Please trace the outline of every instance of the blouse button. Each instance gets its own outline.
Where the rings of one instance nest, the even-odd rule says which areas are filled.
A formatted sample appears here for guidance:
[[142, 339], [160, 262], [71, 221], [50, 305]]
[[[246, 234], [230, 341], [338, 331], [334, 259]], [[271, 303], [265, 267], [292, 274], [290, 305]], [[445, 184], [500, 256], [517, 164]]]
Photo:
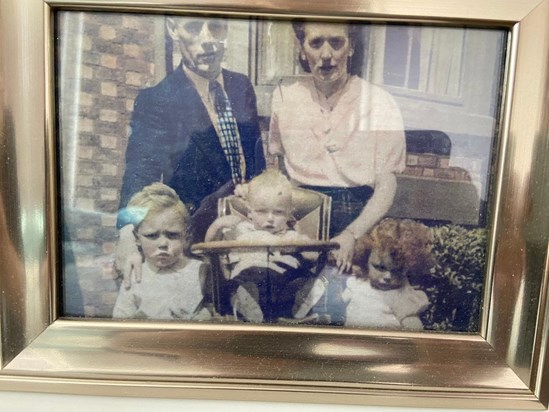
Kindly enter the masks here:
[[325, 146], [326, 149], [330, 154], [336, 152], [340, 149], [338, 144], [333, 143]]

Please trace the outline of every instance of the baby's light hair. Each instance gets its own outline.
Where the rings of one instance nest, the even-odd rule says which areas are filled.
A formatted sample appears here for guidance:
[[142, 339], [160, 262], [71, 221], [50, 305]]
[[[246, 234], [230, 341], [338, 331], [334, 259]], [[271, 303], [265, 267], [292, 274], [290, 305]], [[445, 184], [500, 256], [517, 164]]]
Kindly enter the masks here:
[[257, 192], [268, 190], [276, 196], [287, 197], [291, 200], [292, 194], [292, 185], [285, 175], [278, 170], [271, 167], [252, 179], [249, 184], [248, 193], [248, 198], [251, 199], [259, 194]]
[[190, 215], [186, 207], [180, 199], [176, 192], [171, 188], [159, 182], [155, 182], [145, 187], [133, 196], [128, 203], [127, 212], [131, 218], [131, 222], [137, 229], [144, 219], [151, 214], [158, 213], [170, 208], [175, 209], [180, 216], [184, 226], [189, 230], [190, 222]]

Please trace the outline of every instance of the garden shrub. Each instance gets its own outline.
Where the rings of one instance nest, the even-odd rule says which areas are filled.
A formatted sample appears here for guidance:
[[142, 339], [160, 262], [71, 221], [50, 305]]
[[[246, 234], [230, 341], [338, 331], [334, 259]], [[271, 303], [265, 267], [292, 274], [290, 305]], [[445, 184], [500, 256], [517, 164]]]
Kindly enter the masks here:
[[426, 330], [465, 332], [478, 332], [480, 312], [485, 271], [487, 242], [487, 230], [480, 228], [471, 229], [457, 225], [439, 225], [431, 228], [433, 237], [432, 252], [435, 259], [435, 265], [428, 274], [423, 276], [414, 283], [427, 293], [431, 304], [421, 317]]

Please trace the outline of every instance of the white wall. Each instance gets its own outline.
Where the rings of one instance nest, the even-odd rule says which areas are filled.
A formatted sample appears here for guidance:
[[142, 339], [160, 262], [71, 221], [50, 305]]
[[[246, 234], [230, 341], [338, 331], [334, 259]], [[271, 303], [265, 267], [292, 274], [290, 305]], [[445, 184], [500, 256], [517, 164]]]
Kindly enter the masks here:
[[[25, 412], [29, 411], [48, 412], [70, 412], [74, 411], [83, 412], [164, 412], [180, 411], [207, 412], [223, 411], [238, 412], [288, 412], [292, 411], [307, 412], [418, 412], [436, 411], [439, 409], [377, 407], [369, 406], [348, 406], [259, 402], [213, 401], [129, 398], [99, 397], [85, 396], [0, 392], [0, 412]], [[456, 412], [461, 410], [453, 409], [443, 409], [447, 412]], [[493, 412], [504, 412], [501, 410], [493, 410]], [[476, 411], [468, 409], [468, 412]]]

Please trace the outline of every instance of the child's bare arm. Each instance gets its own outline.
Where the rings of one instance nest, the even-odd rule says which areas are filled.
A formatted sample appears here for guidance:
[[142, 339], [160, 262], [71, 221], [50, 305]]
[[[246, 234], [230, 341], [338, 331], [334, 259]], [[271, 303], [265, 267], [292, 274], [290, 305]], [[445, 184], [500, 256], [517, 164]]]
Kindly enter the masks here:
[[228, 215], [217, 218], [208, 229], [205, 236], [205, 242], [220, 240], [223, 238], [223, 229], [234, 229], [236, 225], [242, 222], [244, 220], [240, 217], [235, 215]]
[[249, 185], [247, 184], [237, 184], [235, 188], [234, 194], [239, 197], [246, 199], [248, 198]]
[[121, 285], [119, 292], [113, 311], [112, 317], [115, 318], [129, 319], [135, 317], [137, 313], [138, 308], [135, 301], [133, 291], [124, 287], [124, 285]]

